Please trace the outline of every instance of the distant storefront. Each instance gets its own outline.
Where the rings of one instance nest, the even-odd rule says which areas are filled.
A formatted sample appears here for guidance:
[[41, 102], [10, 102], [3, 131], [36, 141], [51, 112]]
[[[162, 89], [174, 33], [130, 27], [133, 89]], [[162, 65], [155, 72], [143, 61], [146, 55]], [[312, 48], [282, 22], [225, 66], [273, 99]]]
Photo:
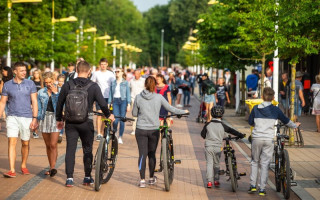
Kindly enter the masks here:
[[[320, 73], [320, 55], [312, 55], [303, 59], [298, 63], [296, 67], [296, 71], [300, 71], [309, 75], [310, 77], [311, 83], [315, 83], [315, 76]], [[280, 63], [280, 72], [289, 72], [290, 75], [291, 73], [291, 66], [288, 62], [287, 60], [281, 60]]]

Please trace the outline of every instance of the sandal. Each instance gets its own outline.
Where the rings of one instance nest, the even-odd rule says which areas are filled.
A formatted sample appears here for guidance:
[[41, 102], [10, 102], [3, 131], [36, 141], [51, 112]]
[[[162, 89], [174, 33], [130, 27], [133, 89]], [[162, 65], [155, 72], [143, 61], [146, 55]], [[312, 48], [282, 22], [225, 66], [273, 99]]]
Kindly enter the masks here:
[[57, 170], [55, 169], [51, 169], [50, 172], [50, 177], [54, 177], [57, 173]]
[[50, 175], [50, 170], [49, 170], [45, 172], [44, 175]]

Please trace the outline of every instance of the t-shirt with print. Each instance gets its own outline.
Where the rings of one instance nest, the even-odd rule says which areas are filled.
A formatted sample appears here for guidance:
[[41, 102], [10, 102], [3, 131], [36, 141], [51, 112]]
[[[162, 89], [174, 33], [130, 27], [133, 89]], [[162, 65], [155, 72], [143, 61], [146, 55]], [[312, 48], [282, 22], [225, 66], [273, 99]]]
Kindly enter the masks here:
[[7, 106], [8, 106], [8, 110], [7, 115], [10, 116], [32, 118], [31, 98], [31, 94], [36, 93], [37, 93], [37, 89], [36, 86], [32, 80], [25, 79], [19, 84], [14, 81], [14, 79], [12, 79], [4, 84], [2, 95], [8, 97]]
[[109, 93], [111, 86], [112, 82], [115, 80], [115, 76], [111, 71], [107, 70], [103, 72], [102, 71], [98, 71], [94, 72], [91, 78], [92, 81], [97, 83], [98, 84], [100, 88], [104, 98], [109, 98]]
[[227, 91], [227, 87], [224, 85], [216, 85], [216, 93], [218, 98], [221, 99], [225, 99], [226, 97], [225, 91], [226, 93]]

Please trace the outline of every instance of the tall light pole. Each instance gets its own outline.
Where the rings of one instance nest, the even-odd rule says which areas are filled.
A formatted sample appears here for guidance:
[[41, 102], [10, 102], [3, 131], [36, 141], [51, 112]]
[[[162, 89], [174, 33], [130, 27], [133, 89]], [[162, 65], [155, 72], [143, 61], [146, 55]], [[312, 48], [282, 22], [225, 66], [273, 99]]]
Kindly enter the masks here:
[[[273, 88], [275, 92], [275, 100], [278, 101], [279, 101], [278, 97], [279, 97], [279, 78], [279, 65], [278, 50], [277, 41], [275, 41], [276, 50], [274, 51], [273, 66]], [[275, 34], [279, 33], [278, 32], [278, 20], [275, 25]], [[278, 16], [278, 10], [279, 4], [277, 0], [276, 1], [276, 5], [277, 7], [276, 12], [276, 16]]]
[[58, 22], [74, 22], [78, 20], [76, 17], [72, 16], [66, 18], [56, 19], [55, 20], [54, 13], [54, 0], [52, 0], [52, 42], [51, 49], [52, 47], [51, 63], [50, 67], [52, 72], [54, 71], [54, 41], [55, 29], [54, 24]]
[[6, 65], [10, 67], [11, 67], [11, 50], [10, 46], [11, 40], [11, 14], [12, 4], [15, 3], [35, 3], [42, 2], [42, 0], [9, 0], [7, 1], [8, 13], [8, 47], [7, 56]]
[[95, 38], [99, 40], [104, 40], [104, 53], [106, 53], [107, 47], [108, 42], [106, 41], [111, 39], [111, 37], [105, 33], [105, 35], [100, 37]]
[[164, 41], [164, 29], [162, 29], [161, 32], [161, 58], [160, 59], [161, 63], [161, 67], [163, 67], [163, 63], [164, 57], [163, 55], [164, 51], [163, 53]]
[[97, 30], [95, 26], [94, 27], [88, 28], [83, 30], [83, 32], [92, 32], [94, 33], [93, 42], [93, 62], [95, 66], [96, 56], [96, 38], [95, 38]]
[[117, 40], [116, 41], [116, 37], [115, 36], [113, 41], [108, 42], [108, 44], [112, 44], [113, 50], [113, 68], [115, 71], [116, 65], [116, 44], [117, 44], [121, 43]]

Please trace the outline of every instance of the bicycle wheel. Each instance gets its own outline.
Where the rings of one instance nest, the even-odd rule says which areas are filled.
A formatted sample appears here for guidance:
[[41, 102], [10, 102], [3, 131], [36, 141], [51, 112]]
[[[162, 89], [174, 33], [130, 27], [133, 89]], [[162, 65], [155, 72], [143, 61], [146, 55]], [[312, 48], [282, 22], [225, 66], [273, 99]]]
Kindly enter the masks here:
[[234, 167], [233, 167], [231, 155], [228, 155], [228, 164], [229, 172], [231, 183], [232, 191], [235, 192], [236, 192], [237, 188], [237, 182], [234, 170]]
[[280, 173], [279, 160], [279, 155], [276, 151], [275, 154], [275, 179], [276, 187], [276, 191], [279, 192], [281, 191], [281, 177]]
[[97, 151], [97, 155], [95, 171], [95, 190], [98, 191], [99, 191], [101, 187], [102, 181], [103, 172], [105, 167], [105, 145], [106, 141], [105, 138], [102, 138], [100, 141], [99, 146]]
[[285, 199], [289, 199], [290, 198], [291, 182], [291, 176], [290, 163], [288, 151], [285, 149], [283, 150], [282, 159], [281, 169], [282, 179], [282, 184], [283, 194]]
[[102, 184], [107, 183], [110, 179], [111, 178], [114, 171], [117, 159], [118, 149], [118, 141], [117, 137], [115, 137], [112, 133], [111, 138], [109, 144], [107, 144], [107, 155], [105, 168], [102, 180]]
[[167, 138], [162, 138], [161, 148], [162, 153], [163, 165], [164, 178], [165, 188], [166, 191], [170, 191], [170, 187], [169, 172], [169, 162], [168, 151], [168, 147]]
[[169, 165], [169, 181], [170, 185], [172, 184], [174, 176], [174, 154], [173, 147], [173, 143], [172, 141], [169, 145], [168, 151]]
[[299, 126], [296, 130], [296, 135], [299, 146], [303, 147], [304, 145], [304, 140], [300, 129]]

